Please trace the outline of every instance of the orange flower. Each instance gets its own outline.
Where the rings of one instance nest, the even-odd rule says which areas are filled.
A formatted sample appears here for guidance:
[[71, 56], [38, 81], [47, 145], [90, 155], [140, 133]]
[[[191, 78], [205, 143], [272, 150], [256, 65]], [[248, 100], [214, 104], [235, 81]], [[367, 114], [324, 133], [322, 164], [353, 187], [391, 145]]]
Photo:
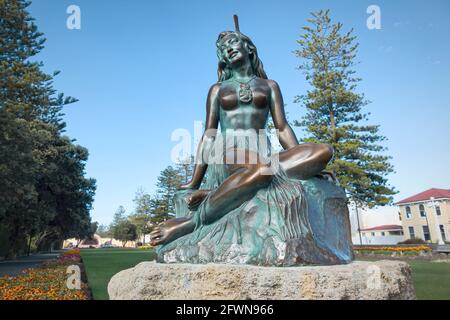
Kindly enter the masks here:
[[67, 276], [66, 271], [67, 265], [55, 264], [47, 264], [37, 268], [27, 270], [22, 274], [16, 277], [0, 277], [0, 300], [57, 300], [61, 299], [66, 300], [87, 300], [89, 297], [87, 293], [87, 285], [83, 283], [81, 290], [72, 290], [68, 289], [66, 284]]
[[394, 252], [413, 251], [418, 251], [416, 252], [424, 251], [428, 251], [432, 250], [430, 246], [420, 245], [422, 246], [406, 247], [359, 247], [354, 249], [357, 251], [390, 251]]

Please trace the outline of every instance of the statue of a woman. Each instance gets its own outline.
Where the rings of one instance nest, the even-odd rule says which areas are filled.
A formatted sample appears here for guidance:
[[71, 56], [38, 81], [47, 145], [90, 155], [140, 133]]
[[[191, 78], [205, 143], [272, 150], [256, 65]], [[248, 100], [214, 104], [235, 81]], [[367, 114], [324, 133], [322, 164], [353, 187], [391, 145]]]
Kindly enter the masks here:
[[[285, 116], [283, 100], [278, 84], [273, 80], [268, 79], [258, 55], [256, 47], [250, 39], [239, 31], [239, 26], [235, 17], [236, 32], [221, 32], [216, 43], [219, 60], [218, 71], [218, 83], [214, 84], [209, 91], [207, 100], [205, 132], [199, 144], [195, 169], [191, 181], [180, 188], [183, 189], [198, 189], [191, 193], [187, 200], [192, 213], [184, 217], [169, 220], [159, 225], [151, 234], [151, 245], [166, 244], [192, 232], [202, 225], [212, 224], [253, 198], [259, 190], [273, 186], [275, 180], [282, 177], [286, 179], [307, 180], [321, 173], [332, 157], [334, 150], [327, 144], [299, 143]], [[243, 143], [225, 147], [220, 155], [223, 161], [208, 170], [207, 179], [210, 190], [198, 190], [206, 173], [209, 164], [204, 161], [205, 155], [211, 154], [218, 138], [229, 137], [235, 131], [265, 130], [270, 113], [278, 133], [280, 143], [284, 150], [275, 155], [267, 153]], [[275, 157], [279, 160], [279, 171], [275, 170], [269, 158]], [[298, 218], [292, 218], [301, 220], [308, 233], [308, 222]], [[220, 123], [220, 134], [215, 132]], [[236, 159], [246, 159], [243, 161], [236, 161]]]

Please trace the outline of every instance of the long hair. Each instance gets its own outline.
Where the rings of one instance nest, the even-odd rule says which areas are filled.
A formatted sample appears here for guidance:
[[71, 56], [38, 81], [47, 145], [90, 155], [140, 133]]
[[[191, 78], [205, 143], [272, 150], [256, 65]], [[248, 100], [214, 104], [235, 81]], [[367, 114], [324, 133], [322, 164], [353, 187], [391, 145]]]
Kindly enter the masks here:
[[216, 45], [218, 47], [217, 54], [219, 59], [218, 68], [218, 81], [221, 82], [226, 80], [230, 78], [232, 74], [230, 69], [226, 63], [223, 59], [219, 46], [223, 38], [230, 34], [234, 34], [242, 40], [247, 48], [249, 52], [249, 56], [251, 65], [256, 76], [264, 79], [268, 79], [263, 67], [263, 64], [259, 58], [258, 55], [256, 46], [253, 43], [250, 38], [239, 32], [226, 31], [220, 33]]

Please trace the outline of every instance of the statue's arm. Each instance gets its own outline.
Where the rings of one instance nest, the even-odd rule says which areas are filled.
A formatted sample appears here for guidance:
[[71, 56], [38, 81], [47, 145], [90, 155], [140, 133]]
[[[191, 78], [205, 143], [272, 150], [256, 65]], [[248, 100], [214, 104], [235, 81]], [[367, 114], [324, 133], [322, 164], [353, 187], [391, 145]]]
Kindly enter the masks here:
[[285, 150], [289, 149], [299, 144], [297, 139], [291, 127], [287, 121], [286, 118], [283, 99], [280, 89], [277, 83], [272, 80], [268, 80], [268, 83], [271, 89], [271, 94], [270, 109], [275, 128], [278, 130], [280, 143]]
[[213, 145], [218, 127], [219, 117], [219, 109], [218, 94], [220, 86], [219, 84], [215, 84], [210, 88], [208, 95], [206, 107], [206, 116], [205, 131], [199, 143], [196, 155], [194, 171], [191, 181], [186, 184], [180, 186], [180, 189], [198, 189], [200, 186], [206, 172], [207, 164], [205, 161], [204, 156], [209, 154], [212, 146]]

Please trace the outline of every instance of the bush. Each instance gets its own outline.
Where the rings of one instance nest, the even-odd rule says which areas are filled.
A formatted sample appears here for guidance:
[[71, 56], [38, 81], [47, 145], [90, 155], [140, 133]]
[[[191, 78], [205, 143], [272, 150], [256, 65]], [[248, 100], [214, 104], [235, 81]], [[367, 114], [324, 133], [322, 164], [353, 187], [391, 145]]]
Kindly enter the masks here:
[[413, 239], [409, 239], [398, 243], [399, 244], [427, 244], [427, 242], [422, 239], [418, 238], [411, 238]]

